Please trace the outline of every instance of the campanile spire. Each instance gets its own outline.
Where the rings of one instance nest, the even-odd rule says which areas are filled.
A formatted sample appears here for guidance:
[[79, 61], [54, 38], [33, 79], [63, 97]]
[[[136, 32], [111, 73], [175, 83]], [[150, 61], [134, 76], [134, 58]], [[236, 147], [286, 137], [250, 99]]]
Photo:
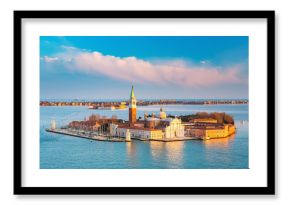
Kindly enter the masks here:
[[130, 99], [135, 98], [134, 90], [134, 86], [132, 85], [130, 97]]

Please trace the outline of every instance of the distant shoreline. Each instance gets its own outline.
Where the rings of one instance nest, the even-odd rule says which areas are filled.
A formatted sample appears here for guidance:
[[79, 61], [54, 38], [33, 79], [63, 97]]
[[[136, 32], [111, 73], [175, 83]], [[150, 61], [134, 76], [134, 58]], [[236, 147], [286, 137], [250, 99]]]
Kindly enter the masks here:
[[[233, 104], [231, 105], [240, 104], [248, 104], [248, 100], [243, 99], [231, 100], [233, 99], [227, 100], [225, 99], [219, 100], [174, 100], [168, 99], [170, 100], [139, 100], [137, 103], [138, 106], [162, 105], [170, 105], [174, 104], [187, 105], [207, 105], [228, 104]], [[127, 106], [130, 103], [127, 101], [119, 100], [109, 101], [111, 100], [103, 101], [52, 101], [46, 100], [48, 101], [40, 101], [40, 106], [87, 106], [106, 107], [115, 106], [125, 102]]]

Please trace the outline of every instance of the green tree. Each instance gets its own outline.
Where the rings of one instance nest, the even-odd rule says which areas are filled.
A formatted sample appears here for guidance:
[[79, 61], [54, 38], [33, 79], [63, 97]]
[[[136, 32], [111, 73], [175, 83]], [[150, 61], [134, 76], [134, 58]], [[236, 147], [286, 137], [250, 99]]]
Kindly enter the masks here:
[[234, 124], [234, 120], [232, 116], [227, 114], [225, 114], [224, 119], [224, 123], [229, 124]]

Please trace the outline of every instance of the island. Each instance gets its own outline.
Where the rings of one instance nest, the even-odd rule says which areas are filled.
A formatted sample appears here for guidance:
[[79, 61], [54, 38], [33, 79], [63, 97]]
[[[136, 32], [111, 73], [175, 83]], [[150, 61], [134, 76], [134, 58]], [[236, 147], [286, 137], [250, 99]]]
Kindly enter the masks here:
[[[132, 85], [129, 102], [128, 117], [128, 121], [119, 118], [115, 115], [110, 118], [94, 114], [81, 121], [72, 121], [67, 125], [58, 129], [54, 120], [51, 123], [51, 127], [45, 130], [46, 131], [95, 140], [117, 142], [131, 142], [132, 139], [146, 141], [157, 141], [166, 142], [190, 140], [208, 140], [216, 138], [224, 138], [235, 134], [236, 129], [233, 117], [223, 112], [221, 113], [216, 112], [212, 113], [200, 112], [194, 114], [177, 116], [167, 115], [161, 106], [158, 116], [154, 113], [149, 114], [145, 113], [143, 117], [137, 118], [137, 100], [134, 92], [134, 88]], [[121, 107], [122, 109], [124, 106], [124, 102]]]

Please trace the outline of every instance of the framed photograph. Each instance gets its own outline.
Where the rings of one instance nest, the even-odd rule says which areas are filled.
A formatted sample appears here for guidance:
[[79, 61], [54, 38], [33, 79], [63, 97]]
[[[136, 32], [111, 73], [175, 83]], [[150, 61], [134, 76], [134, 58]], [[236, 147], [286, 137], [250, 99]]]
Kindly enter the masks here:
[[141, 195], [238, 194], [275, 194], [275, 46], [275, 11], [14, 11], [14, 194], [136, 194]]

